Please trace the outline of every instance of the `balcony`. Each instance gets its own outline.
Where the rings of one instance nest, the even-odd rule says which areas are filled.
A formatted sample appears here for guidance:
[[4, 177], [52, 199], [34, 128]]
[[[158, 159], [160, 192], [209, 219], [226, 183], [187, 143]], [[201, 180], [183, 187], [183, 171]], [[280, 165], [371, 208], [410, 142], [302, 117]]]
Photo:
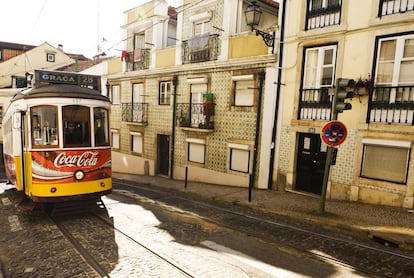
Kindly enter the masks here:
[[374, 88], [370, 105], [369, 118], [369, 122], [372, 123], [401, 124], [414, 125], [414, 86], [379, 86]]
[[217, 34], [210, 35], [206, 34], [204, 35], [196, 36], [190, 39], [183, 42], [182, 46], [183, 54], [182, 58], [183, 64], [203, 62], [217, 60], [218, 56], [219, 48], [219, 42]]
[[[308, 11], [306, 15], [306, 30], [308, 30], [326, 27], [327, 26], [336, 25], [340, 24], [341, 5], [334, 5], [324, 8], [309, 10]], [[308, 0], [308, 7], [310, 3]]]
[[148, 108], [148, 103], [123, 103], [122, 106], [122, 121], [133, 123], [142, 124], [146, 124], [147, 122]]
[[126, 56], [127, 66], [127, 71], [132, 71], [148, 69], [150, 64], [150, 49], [136, 49], [133, 51], [127, 52]]
[[299, 119], [304, 120], [322, 120], [329, 121], [331, 117], [332, 96], [329, 93], [329, 88], [321, 88], [319, 89], [303, 89], [301, 92], [301, 98], [299, 106]]
[[214, 128], [214, 115], [215, 103], [177, 103], [177, 124], [182, 127], [186, 127], [193, 128], [213, 130]]
[[380, 0], [379, 9], [379, 15], [377, 16], [381, 17], [387, 15], [395, 14], [404, 13], [408, 11], [413, 11], [414, 9], [414, 0]]

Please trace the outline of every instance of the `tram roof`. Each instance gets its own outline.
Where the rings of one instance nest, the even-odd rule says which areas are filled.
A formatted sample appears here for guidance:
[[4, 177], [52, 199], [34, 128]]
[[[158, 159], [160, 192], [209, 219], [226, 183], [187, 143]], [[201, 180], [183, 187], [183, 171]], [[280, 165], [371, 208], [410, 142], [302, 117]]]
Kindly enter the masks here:
[[79, 98], [99, 100], [105, 101], [109, 101], [109, 98], [101, 94], [99, 91], [85, 87], [75, 85], [61, 84], [50, 84], [34, 88], [30, 88], [22, 91], [15, 95], [12, 100], [13, 101], [21, 99], [42, 98]]

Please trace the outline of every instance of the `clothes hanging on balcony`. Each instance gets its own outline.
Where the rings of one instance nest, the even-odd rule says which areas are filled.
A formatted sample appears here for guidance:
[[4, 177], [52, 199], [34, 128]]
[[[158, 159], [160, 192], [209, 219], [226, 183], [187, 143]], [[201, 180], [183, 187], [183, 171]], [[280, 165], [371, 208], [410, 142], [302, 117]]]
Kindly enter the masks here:
[[200, 51], [207, 49], [208, 49], [208, 43], [210, 34], [208, 33], [203, 33], [205, 34], [197, 35], [195, 36], [188, 41], [189, 47], [191, 52]]

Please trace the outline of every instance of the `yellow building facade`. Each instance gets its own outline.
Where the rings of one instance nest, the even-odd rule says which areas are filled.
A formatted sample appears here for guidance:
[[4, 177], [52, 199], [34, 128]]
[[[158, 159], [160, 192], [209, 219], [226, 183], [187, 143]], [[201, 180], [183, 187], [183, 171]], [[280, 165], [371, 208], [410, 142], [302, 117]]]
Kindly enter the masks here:
[[338, 114], [338, 120], [345, 124], [347, 131], [347, 137], [343, 143], [337, 147], [336, 163], [330, 167], [327, 192], [327, 198], [413, 208], [414, 201], [414, 165], [413, 161], [414, 119], [414, 1], [376, 0], [359, 1], [355, 0], [345, 1], [310, 1], [295, 0], [281, 2], [286, 12], [285, 47], [283, 66], [283, 84], [281, 94], [283, 115], [281, 119], [280, 139], [277, 146], [279, 153], [278, 167], [274, 169], [274, 176], [279, 188], [321, 195], [323, 175], [326, 161], [327, 145], [322, 142], [320, 134], [325, 126], [332, 118], [332, 103], [337, 78], [354, 79], [357, 85], [353, 90], [352, 109]]

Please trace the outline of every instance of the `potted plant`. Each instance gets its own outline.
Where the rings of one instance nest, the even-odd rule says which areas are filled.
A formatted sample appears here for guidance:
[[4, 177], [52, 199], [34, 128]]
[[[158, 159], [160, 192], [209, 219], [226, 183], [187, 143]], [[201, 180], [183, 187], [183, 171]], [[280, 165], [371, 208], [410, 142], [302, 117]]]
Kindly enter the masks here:
[[371, 80], [369, 75], [367, 76], [369, 77], [364, 79], [360, 77], [356, 82], [355, 85], [355, 93], [358, 95], [364, 95], [369, 94], [371, 87]]
[[179, 126], [184, 127], [188, 127], [189, 125], [189, 119], [183, 115], [180, 115], [178, 118], [178, 122]]

